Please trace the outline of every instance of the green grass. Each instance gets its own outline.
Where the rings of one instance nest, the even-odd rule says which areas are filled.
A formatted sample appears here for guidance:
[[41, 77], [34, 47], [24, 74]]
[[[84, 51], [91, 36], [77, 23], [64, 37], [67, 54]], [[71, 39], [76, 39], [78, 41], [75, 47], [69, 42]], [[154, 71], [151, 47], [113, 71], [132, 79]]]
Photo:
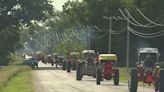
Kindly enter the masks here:
[[34, 92], [34, 89], [32, 83], [31, 72], [27, 71], [22, 71], [24, 72], [20, 72], [18, 73], [9, 80], [9, 83], [8, 81], [3, 89], [3, 92]]
[[119, 68], [120, 78], [120, 82], [127, 83], [128, 83], [129, 74], [127, 73], [127, 69], [125, 68]]
[[33, 89], [34, 91], [32, 80], [31, 68], [27, 66], [17, 65], [13, 65], [15, 66], [8, 66], [2, 69], [0, 69], [0, 92], [34, 92]]

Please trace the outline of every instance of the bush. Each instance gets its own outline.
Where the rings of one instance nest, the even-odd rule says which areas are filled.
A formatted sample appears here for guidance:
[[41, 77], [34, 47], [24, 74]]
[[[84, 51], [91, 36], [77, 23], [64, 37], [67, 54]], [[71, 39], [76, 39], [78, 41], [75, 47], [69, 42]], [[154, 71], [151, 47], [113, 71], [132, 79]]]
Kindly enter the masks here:
[[9, 64], [19, 64], [23, 63], [24, 59], [20, 56], [17, 55], [13, 53], [11, 53], [8, 57]]

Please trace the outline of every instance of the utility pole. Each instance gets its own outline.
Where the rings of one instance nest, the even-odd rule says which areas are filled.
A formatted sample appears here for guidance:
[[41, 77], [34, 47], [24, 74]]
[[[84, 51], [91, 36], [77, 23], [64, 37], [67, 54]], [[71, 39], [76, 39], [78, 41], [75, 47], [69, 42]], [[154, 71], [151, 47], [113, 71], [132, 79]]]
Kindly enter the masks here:
[[102, 17], [108, 20], [109, 20], [109, 33], [108, 31], [109, 35], [108, 33], [109, 37], [108, 42], [109, 40], [108, 45], [108, 53], [111, 53], [111, 42], [112, 30], [112, 17], [111, 16], [109, 17], [104, 16]]
[[[126, 66], [128, 74], [129, 72], [129, 49], [130, 45], [129, 47], [130, 41], [130, 37], [129, 28], [130, 24], [129, 26], [129, 21], [127, 19], [127, 42], [126, 55]], [[127, 16], [129, 20], [129, 15], [127, 15]]]
[[90, 38], [91, 34], [89, 29], [88, 40], [88, 47], [89, 51], [91, 48], [90, 47], [90, 41], [91, 43]]

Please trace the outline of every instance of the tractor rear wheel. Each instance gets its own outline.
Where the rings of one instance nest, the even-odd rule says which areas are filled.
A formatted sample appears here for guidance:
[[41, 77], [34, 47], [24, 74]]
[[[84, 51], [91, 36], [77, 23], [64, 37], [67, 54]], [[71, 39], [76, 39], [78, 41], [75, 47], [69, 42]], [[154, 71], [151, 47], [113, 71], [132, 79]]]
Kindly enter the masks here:
[[67, 72], [71, 72], [71, 62], [69, 61], [67, 61]]
[[76, 80], [82, 80], [81, 68], [81, 64], [79, 63], [77, 66], [76, 76]]
[[56, 69], [58, 66], [56, 62], [56, 64]]
[[63, 62], [62, 65], [62, 70], [66, 70], [66, 62]]
[[162, 70], [161, 69], [160, 74], [159, 87], [159, 92], [164, 92], [164, 86], [163, 88], [164, 82], [164, 70]]
[[102, 79], [101, 70], [99, 69], [97, 69], [97, 73], [96, 82], [97, 86], [98, 84], [99, 86]]
[[67, 72], [71, 72], [71, 66], [67, 66]]
[[76, 70], [76, 63], [73, 63], [72, 66], [72, 70]]
[[54, 63], [52, 61], [51, 66], [54, 66]]
[[130, 76], [131, 74], [129, 81], [128, 80], [129, 91], [132, 92], [137, 92], [138, 82], [138, 78], [137, 74], [138, 74], [136, 69], [132, 69], [131, 72]]
[[114, 85], [119, 85], [119, 71], [120, 70], [116, 69], [114, 79]]

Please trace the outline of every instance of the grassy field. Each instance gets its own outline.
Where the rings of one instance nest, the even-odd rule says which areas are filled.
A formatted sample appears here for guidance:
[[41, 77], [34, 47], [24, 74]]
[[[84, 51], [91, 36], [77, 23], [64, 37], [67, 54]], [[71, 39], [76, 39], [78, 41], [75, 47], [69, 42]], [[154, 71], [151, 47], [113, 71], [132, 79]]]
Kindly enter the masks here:
[[0, 69], [0, 79], [1, 77], [0, 82], [0, 92], [34, 92], [34, 89], [32, 79], [31, 68], [30, 68], [26, 66], [8, 66], [2, 69]]

